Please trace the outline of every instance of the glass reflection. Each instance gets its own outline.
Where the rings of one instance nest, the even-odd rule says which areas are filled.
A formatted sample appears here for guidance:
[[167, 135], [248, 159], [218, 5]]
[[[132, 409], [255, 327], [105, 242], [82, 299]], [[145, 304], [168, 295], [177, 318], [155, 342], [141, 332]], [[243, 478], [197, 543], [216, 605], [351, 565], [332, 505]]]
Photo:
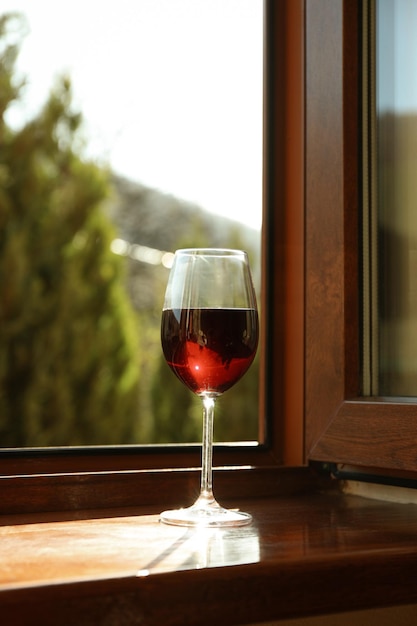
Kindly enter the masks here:
[[377, 5], [377, 164], [378, 243], [379, 357], [379, 395], [417, 396], [417, 149], [417, 50], [415, 34], [417, 30], [417, 3], [413, 0], [378, 0]]
[[172, 542], [154, 559], [137, 572], [137, 576], [146, 576], [153, 573], [177, 570], [200, 569], [210, 567], [220, 567], [247, 564], [259, 562], [260, 558], [260, 546], [259, 533], [256, 527], [252, 526], [238, 527], [229, 530], [217, 528], [191, 528], [186, 530], [171, 526], [162, 526], [161, 535], [165, 541], [168, 536], [172, 536]]

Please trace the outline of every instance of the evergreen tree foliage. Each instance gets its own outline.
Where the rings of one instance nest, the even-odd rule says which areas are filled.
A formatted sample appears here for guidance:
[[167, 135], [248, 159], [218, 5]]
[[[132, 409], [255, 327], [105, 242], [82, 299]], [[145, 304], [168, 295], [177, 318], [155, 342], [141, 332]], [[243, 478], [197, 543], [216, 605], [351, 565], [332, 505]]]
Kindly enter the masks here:
[[109, 193], [107, 173], [82, 157], [79, 141], [81, 116], [71, 110], [71, 82], [65, 78], [60, 79], [40, 113], [18, 130], [13, 130], [5, 121], [5, 113], [21, 91], [13, 73], [19, 45], [10, 41], [10, 29], [17, 24], [17, 17], [3, 16], [0, 20], [0, 447], [124, 443], [133, 443], [137, 406], [138, 363], [135, 319], [122, 284], [120, 260], [109, 250], [115, 233], [102, 208]]

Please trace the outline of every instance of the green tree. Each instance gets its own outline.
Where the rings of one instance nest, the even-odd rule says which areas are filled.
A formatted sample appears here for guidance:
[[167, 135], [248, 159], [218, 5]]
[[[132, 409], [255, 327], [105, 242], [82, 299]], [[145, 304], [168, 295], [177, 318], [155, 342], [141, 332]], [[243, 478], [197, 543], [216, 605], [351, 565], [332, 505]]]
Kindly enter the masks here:
[[81, 115], [72, 112], [70, 80], [61, 78], [40, 113], [18, 130], [13, 130], [5, 121], [7, 110], [21, 92], [13, 72], [20, 44], [10, 40], [11, 31], [18, 23], [17, 16], [2, 16], [0, 22], [0, 446], [28, 446], [124, 443], [133, 441], [137, 409], [137, 383], [138, 375], [136, 325], [133, 313], [123, 288], [119, 260], [109, 249], [115, 233], [102, 209], [109, 192], [108, 173], [82, 157], [80, 138]]

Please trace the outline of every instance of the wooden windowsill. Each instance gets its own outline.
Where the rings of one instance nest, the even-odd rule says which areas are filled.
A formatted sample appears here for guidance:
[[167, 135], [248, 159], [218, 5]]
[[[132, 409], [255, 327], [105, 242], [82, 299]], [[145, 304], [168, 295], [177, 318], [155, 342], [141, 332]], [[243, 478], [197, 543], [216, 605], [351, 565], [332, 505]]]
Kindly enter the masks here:
[[0, 518], [0, 609], [3, 623], [55, 625], [120, 624], [170, 625], [227, 623], [246, 624], [275, 619], [417, 602], [417, 506], [383, 502], [347, 495], [332, 489], [325, 492], [314, 492], [239, 500], [239, 507], [252, 513], [254, 520], [252, 525], [238, 529], [188, 529], [162, 525], [158, 520], [159, 506], [45, 513], [5, 515]]

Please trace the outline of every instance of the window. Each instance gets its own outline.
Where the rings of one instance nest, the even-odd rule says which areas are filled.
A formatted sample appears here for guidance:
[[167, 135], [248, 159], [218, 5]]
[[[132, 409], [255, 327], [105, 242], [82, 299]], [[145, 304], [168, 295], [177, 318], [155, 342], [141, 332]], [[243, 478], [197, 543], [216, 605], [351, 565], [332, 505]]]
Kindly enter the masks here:
[[[268, 88], [267, 203], [272, 209], [264, 230], [265, 291], [269, 349], [261, 379], [272, 393], [264, 394], [266, 410], [271, 419], [266, 435], [266, 445], [252, 450], [229, 447], [216, 449], [214, 464], [270, 465], [279, 463], [300, 464], [303, 460], [303, 436], [306, 460], [374, 468], [393, 474], [417, 470], [414, 450], [416, 406], [413, 401], [364, 395], [361, 346], [362, 335], [360, 249], [361, 179], [360, 155], [362, 151], [361, 114], [361, 51], [362, 3], [309, 1], [305, 8], [305, 83], [302, 78], [303, 58], [303, 3], [267, 3], [268, 38]], [[111, 454], [102, 450], [73, 457], [69, 453], [57, 459], [50, 455], [8, 460], [7, 473], [34, 466], [43, 471], [55, 469], [118, 469], [199, 466], [198, 450], [191, 447], [166, 453], [160, 449], [128, 450]], [[305, 192], [305, 231], [303, 225], [303, 188]], [[305, 145], [302, 129], [305, 115]]]
[[[87, 137], [82, 156], [111, 167], [110, 194], [92, 222], [89, 203], [84, 203], [83, 226], [78, 223], [57, 243], [52, 233], [62, 230], [62, 199], [52, 218], [47, 196], [36, 205], [33, 190], [26, 202], [25, 219], [16, 218], [7, 235], [8, 254], [0, 255], [0, 269], [6, 267], [19, 293], [17, 311], [8, 311], [0, 326], [7, 327], [0, 341], [5, 358], [0, 366], [0, 396], [3, 400], [0, 423], [0, 447], [41, 447], [199, 442], [201, 435], [201, 403], [179, 384], [164, 362], [160, 345], [160, 314], [168, 272], [167, 262], [175, 248], [191, 246], [240, 247], [248, 250], [257, 287], [260, 280], [260, 229], [262, 213], [262, 0], [196, 2], [192, 0], [124, 0], [118, 3], [80, 2], [63, 7], [47, 1], [8, 0], [1, 10], [22, 10], [28, 20], [17, 63], [18, 76], [27, 78], [20, 100], [6, 108], [6, 117], [13, 129], [38, 112], [53, 84], [54, 73], [67, 71], [72, 84], [74, 106], [83, 116], [82, 137]], [[258, 442], [258, 356], [247, 376], [218, 402], [216, 433], [218, 441]], [[65, 179], [49, 164], [53, 181]], [[17, 272], [21, 255], [28, 271]], [[10, 341], [10, 326], [21, 326]], [[15, 299], [10, 286], [3, 299]], [[42, 170], [35, 157], [29, 166]], [[129, 299], [117, 282], [126, 284]], [[21, 176], [21, 188], [31, 184]], [[18, 239], [31, 240], [25, 248]], [[27, 353], [19, 362], [17, 351]]]
[[[265, 152], [269, 165], [266, 172], [265, 205], [269, 207], [265, 216], [263, 251], [263, 301], [264, 329], [263, 344], [268, 346], [267, 356], [262, 364], [261, 410], [269, 416], [260, 438], [265, 442], [255, 447], [226, 445], [216, 447], [214, 465], [243, 466], [275, 465], [283, 462], [297, 464], [302, 461], [302, 381], [298, 376], [302, 369], [303, 355], [302, 300], [303, 286], [302, 269], [303, 263], [302, 206], [303, 148], [303, 85], [302, 62], [303, 57], [302, 2], [280, 3], [267, 3], [266, 34], [267, 62], [267, 108], [265, 116], [268, 130]], [[179, 448], [152, 446], [113, 448], [51, 450], [1, 451], [1, 462], [4, 474], [101, 471], [125, 470], [149, 468], [199, 467], [199, 446], [188, 445]], [[283, 216], [287, 197], [292, 195], [291, 203], [294, 220], [287, 222]], [[290, 72], [286, 68], [286, 57], [283, 53], [283, 45], [288, 53]], [[283, 269], [291, 273], [291, 280], [285, 280]], [[297, 372], [297, 378], [291, 383], [290, 371]], [[288, 182], [284, 184], [285, 175], [289, 175]], [[286, 93], [288, 98], [282, 99], [282, 93]], [[273, 331], [266, 331], [267, 324]]]
[[[306, 461], [368, 469], [394, 476], [412, 476], [417, 469], [415, 450], [417, 409], [414, 402], [366, 395], [363, 389], [361, 267], [362, 170], [360, 156], [362, 152], [362, 29], [366, 23], [360, 2], [311, 0], [305, 4], [291, 1], [286, 3], [267, 2], [268, 107], [266, 117], [268, 126], [266, 194], [269, 209], [264, 229], [264, 309], [269, 335], [262, 340], [269, 346], [261, 378], [265, 385], [264, 401], [270, 420], [266, 433], [266, 445], [251, 450], [232, 447], [216, 449], [214, 465], [239, 465], [252, 466], [286, 464], [298, 465]], [[105, 485], [118, 494], [120, 481], [129, 474], [113, 470], [199, 466], [198, 450], [191, 447], [164, 449], [140, 449], [69, 453], [56, 457], [52, 454], [2, 455], [3, 473], [8, 474], [64, 472], [59, 482], [65, 492], [74, 493], [74, 478], [65, 476], [65, 472], [102, 471]], [[95, 473], [91, 479], [85, 478], [83, 487], [77, 482], [79, 500], [89, 501], [99, 477]], [[33, 479], [38, 493], [49, 492], [50, 477]], [[22, 506], [29, 483], [22, 482]], [[12, 497], [9, 502], [16, 499], [15, 483]], [[236, 483], [243, 489], [244, 479]], [[169, 481], [179, 480], [172, 474]]]
[[[414, 400], [402, 401], [395, 397], [380, 397], [365, 394], [363, 388], [363, 361], [361, 352], [363, 312], [361, 296], [360, 245], [361, 215], [368, 210], [360, 195], [362, 178], [361, 165], [362, 142], [361, 121], [361, 97], [368, 86], [360, 84], [362, 60], [361, 27], [367, 32], [368, 20], [367, 3], [333, 2], [322, 3], [313, 1], [306, 4], [306, 107], [306, 369], [306, 444], [308, 457], [312, 460], [371, 469], [376, 472], [394, 475], [417, 470], [415, 450], [417, 409]], [[368, 132], [368, 127], [364, 108], [364, 127]], [[365, 135], [365, 144], [372, 140]]]
[[378, 294], [378, 369], [375, 377], [378, 383], [377, 391], [378, 395], [412, 397], [417, 396], [416, 339], [417, 306], [416, 293], [416, 219], [415, 208], [417, 193], [415, 182], [416, 161], [415, 154], [417, 123], [417, 102], [416, 59], [413, 32], [417, 22], [417, 4], [408, 0], [395, 3], [378, 0], [376, 4], [375, 80], [376, 84], [376, 159], [377, 196], [376, 200], [378, 248], [376, 254], [379, 264]]

